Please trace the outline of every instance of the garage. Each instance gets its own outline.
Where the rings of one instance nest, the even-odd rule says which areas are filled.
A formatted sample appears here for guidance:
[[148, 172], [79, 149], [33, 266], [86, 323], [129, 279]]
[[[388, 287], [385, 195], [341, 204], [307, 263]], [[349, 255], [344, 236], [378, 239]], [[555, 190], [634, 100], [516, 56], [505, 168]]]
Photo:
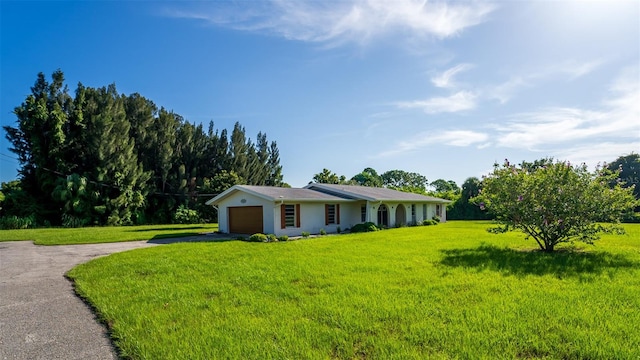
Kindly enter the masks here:
[[262, 206], [248, 206], [244, 207], [228, 207], [229, 217], [229, 232], [232, 233], [247, 234], [262, 233], [264, 232], [263, 221], [263, 210]]

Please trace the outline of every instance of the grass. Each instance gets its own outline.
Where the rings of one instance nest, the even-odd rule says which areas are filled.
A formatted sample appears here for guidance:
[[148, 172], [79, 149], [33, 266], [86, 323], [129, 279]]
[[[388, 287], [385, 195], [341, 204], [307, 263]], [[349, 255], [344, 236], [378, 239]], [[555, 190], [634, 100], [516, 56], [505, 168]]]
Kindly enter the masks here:
[[534, 251], [535, 244], [517, 233], [493, 235], [486, 232], [487, 222], [450, 222], [436, 226], [398, 229], [370, 233], [335, 236], [281, 243], [250, 243], [234, 241], [219, 243], [182, 243], [120, 253], [82, 264], [69, 272], [79, 294], [87, 299], [109, 326], [110, 333], [123, 358], [138, 359], [425, 359], [513, 359], [517, 358], [580, 359], [639, 359], [640, 351], [640, 225], [627, 225], [627, 236], [606, 235], [593, 247], [585, 245], [551, 254]]
[[218, 224], [199, 224], [197, 225], [154, 225], [132, 226], [96, 227], [74, 228], [45, 228], [14, 230], [0, 230], [0, 242], [5, 241], [13, 241], [30, 240], [39, 245], [57, 245], [103, 243], [142, 240], [149, 240], [178, 237], [192, 236], [207, 232], [218, 231]]

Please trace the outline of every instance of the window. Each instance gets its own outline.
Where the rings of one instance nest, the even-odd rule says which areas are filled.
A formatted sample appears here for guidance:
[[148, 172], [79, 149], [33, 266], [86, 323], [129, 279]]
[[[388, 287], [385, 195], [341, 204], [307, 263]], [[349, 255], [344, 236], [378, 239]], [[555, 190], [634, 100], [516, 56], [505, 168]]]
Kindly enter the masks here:
[[300, 227], [300, 204], [281, 204], [281, 227], [282, 229], [290, 227]]
[[411, 212], [412, 224], [416, 224], [416, 206], [417, 205], [413, 204], [411, 206]]
[[325, 207], [325, 225], [336, 224], [340, 224], [339, 217], [340, 217], [340, 213], [339, 204], [326, 204]]
[[366, 217], [367, 213], [366, 212], [366, 205], [362, 205], [361, 208], [361, 221], [362, 223], [366, 222], [367, 218]]
[[293, 205], [285, 205], [285, 227], [295, 227], [295, 206]]
[[423, 220], [426, 220], [427, 218], [427, 205], [425, 204], [422, 205], [423, 216]]
[[438, 217], [442, 217], [442, 209], [440, 204], [437, 204], [436, 207], [436, 214]]

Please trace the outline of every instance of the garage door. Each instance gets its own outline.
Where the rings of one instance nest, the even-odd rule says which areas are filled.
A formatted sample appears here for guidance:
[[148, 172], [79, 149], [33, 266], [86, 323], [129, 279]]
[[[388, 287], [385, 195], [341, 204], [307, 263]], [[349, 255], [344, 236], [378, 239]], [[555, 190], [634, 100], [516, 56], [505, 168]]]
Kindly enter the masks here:
[[229, 232], [232, 233], [246, 234], [263, 233], [263, 210], [262, 206], [250, 206], [246, 207], [232, 207], [228, 208], [229, 212]]

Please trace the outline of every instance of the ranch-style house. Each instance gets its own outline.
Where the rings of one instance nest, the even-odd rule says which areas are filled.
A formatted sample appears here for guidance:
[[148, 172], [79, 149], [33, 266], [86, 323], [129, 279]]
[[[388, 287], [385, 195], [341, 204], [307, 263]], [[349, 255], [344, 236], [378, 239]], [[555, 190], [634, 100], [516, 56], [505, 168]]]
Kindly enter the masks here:
[[300, 236], [304, 231], [315, 235], [323, 229], [328, 233], [337, 232], [338, 228], [347, 229], [359, 223], [372, 222], [381, 227], [390, 227], [415, 224], [435, 216], [446, 222], [446, 204], [451, 201], [438, 198], [384, 188], [313, 183], [301, 188], [287, 188], [263, 186], [235, 185], [205, 203], [218, 209], [219, 231], [225, 233], [251, 234], [259, 233], [294, 236]]

